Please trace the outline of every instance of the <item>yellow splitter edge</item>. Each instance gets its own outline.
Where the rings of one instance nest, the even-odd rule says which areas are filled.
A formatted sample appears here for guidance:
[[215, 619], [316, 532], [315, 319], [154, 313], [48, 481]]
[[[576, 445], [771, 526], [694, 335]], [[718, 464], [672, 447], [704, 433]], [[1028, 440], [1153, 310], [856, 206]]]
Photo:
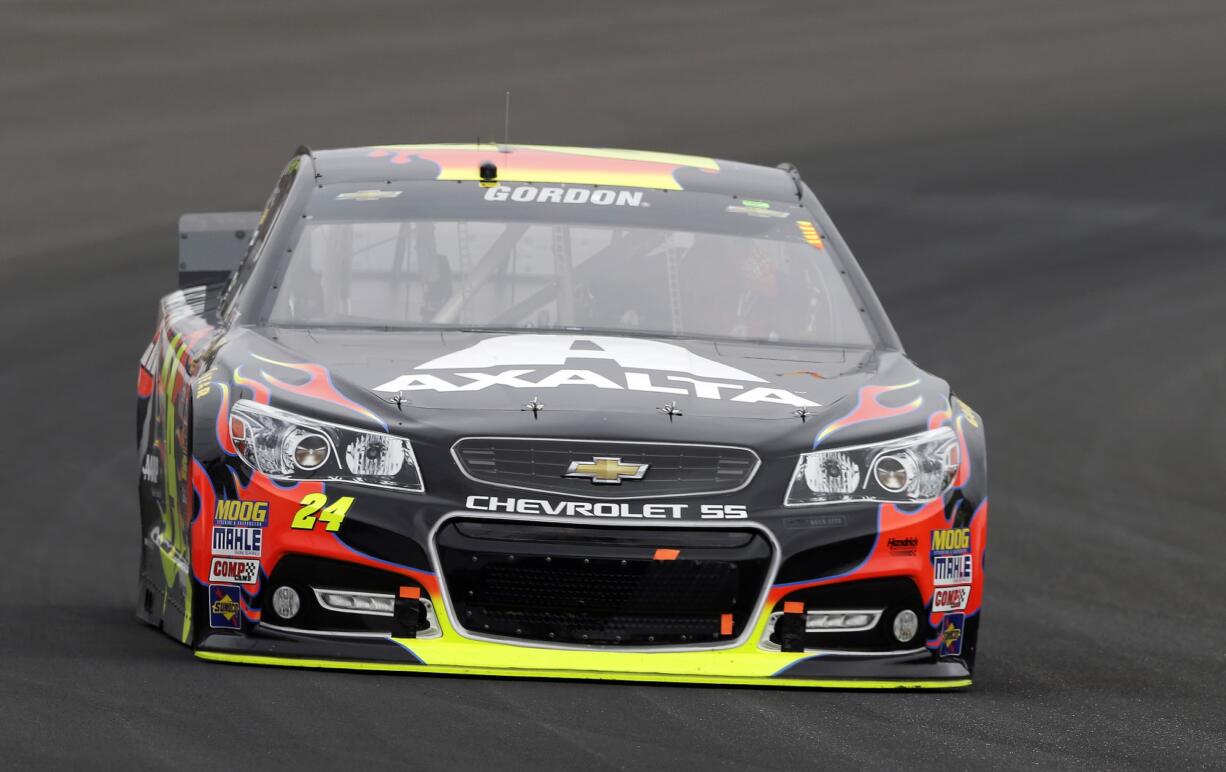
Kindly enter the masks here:
[[743, 677], [714, 675], [523, 668], [434, 665], [283, 657], [253, 654], [238, 654], [198, 650], [194, 656], [206, 660], [243, 664], [342, 670], [385, 671], [461, 675], [600, 680], [667, 683], [706, 684], [841, 689], [956, 689], [970, 686], [973, 679], [929, 680], [794, 679], [783, 677]]

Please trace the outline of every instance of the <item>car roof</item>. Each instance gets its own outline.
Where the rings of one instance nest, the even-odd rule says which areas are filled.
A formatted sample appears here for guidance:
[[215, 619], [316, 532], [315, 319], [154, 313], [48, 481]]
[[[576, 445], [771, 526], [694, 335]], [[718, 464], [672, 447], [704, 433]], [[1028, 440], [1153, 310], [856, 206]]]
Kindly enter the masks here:
[[616, 149], [526, 145], [468, 144], [420, 144], [412, 145], [389, 145], [314, 151], [316, 170], [322, 184], [426, 180], [481, 181], [480, 167], [487, 161], [497, 166], [497, 182], [580, 184], [714, 193], [779, 201], [796, 201], [799, 189], [791, 174], [783, 169], [680, 154]]

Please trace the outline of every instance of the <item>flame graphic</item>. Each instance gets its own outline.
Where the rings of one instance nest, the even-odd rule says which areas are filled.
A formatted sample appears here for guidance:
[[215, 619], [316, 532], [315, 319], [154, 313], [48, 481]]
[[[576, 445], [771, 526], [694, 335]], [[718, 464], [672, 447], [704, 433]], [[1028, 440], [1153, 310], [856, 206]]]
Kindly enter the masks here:
[[138, 380], [137, 389], [138, 397], [142, 399], [146, 399], [150, 397], [152, 393], [154, 385], [153, 375], [142, 367], [138, 368]]
[[236, 367], [233, 376], [233, 380], [236, 385], [248, 387], [253, 391], [253, 400], [265, 404], [269, 404], [270, 400], [270, 390], [266, 385], [254, 379], [247, 378], [241, 374], [241, 367]]
[[253, 354], [254, 358], [266, 363], [304, 373], [309, 377], [306, 383], [300, 385], [287, 382], [276, 377], [265, 370], [261, 370], [261, 376], [271, 386], [289, 393], [339, 405], [362, 415], [381, 425], [386, 425], [374, 413], [343, 395], [334, 385], [329, 371], [321, 365], [304, 363], [288, 363], [270, 359]]
[[228, 384], [220, 383], [216, 385], [223, 391], [215, 425], [216, 437], [219, 446], [225, 453], [236, 456], [237, 452], [233, 444], [228, 423], [230, 390]]
[[891, 407], [881, 404], [878, 399], [883, 394], [916, 386], [921, 382], [917, 379], [907, 383], [890, 386], [880, 386], [870, 385], [862, 387], [858, 393], [856, 405], [849, 413], [827, 425], [816, 437], [813, 445], [814, 449], [825, 439], [836, 432], [851, 426], [868, 421], [879, 420], [900, 416], [918, 409], [924, 400], [921, 396], [910, 402], [898, 407]]

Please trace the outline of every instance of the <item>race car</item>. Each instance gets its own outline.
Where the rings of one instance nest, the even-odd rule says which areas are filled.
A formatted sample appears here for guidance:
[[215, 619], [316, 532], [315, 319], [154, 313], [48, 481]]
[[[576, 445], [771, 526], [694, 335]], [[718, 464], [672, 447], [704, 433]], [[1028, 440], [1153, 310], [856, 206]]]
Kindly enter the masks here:
[[982, 608], [988, 507], [983, 420], [941, 380], [913, 365], [845, 241], [797, 171], [667, 153], [565, 147], [439, 144], [296, 151], [261, 212], [184, 215], [180, 222], [179, 289], [162, 299], [153, 337], [139, 364], [137, 420], [142, 544], [136, 613], [209, 661], [439, 673], [844, 688], [956, 688], [971, 685]]

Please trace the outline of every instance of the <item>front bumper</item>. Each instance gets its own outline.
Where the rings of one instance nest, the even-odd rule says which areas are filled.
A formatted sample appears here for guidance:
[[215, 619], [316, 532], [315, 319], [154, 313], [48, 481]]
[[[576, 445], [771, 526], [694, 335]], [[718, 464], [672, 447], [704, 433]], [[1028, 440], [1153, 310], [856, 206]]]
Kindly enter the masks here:
[[[236, 631], [211, 631], [197, 640], [197, 657], [212, 661], [301, 667], [529, 677], [841, 688], [956, 688], [971, 685], [970, 657], [945, 656], [937, 630], [941, 614], [931, 617], [921, 591], [908, 574], [916, 562], [892, 555], [883, 541], [880, 571], [871, 571], [872, 558], [847, 576], [812, 582], [777, 583], [785, 554], [769, 528], [746, 520], [719, 527], [697, 522], [690, 528], [629, 528], [613, 524], [586, 528], [617, 535], [617, 544], [562, 545], [537, 538], [516, 546], [497, 540], [483, 551], [455, 535], [454, 524], [497, 524], [566, 533], [577, 529], [554, 520], [458, 511], [440, 517], [425, 540], [432, 571], [402, 571], [351, 551], [342, 553], [365, 564], [293, 554], [283, 554], [257, 587], [243, 589], [243, 625]], [[737, 540], [726, 558], [746, 566], [758, 559], [763, 570], [750, 584], [753, 593], [733, 585], [728, 615], [708, 614], [713, 621], [727, 615], [728, 628], [701, 639], [672, 638], [648, 646], [640, 639], [613, 646], [611, 630], [623, 631], [621, 618], [604, 620], [605, 638], [597, 645], [578, 641], [579, 630], [593, 629], [587, 610], [541, 628], [516, 630], [528, 638], [475, 630], [472, 611], [485, 601], [480, 584], [461, 584], [457, 560], [483, 567], [491, 555], [520, 563], [581, 559], [599, 573], [602, 560], [633, 569], [636, 552], [646, 548], [629, 537], [646, 533], [659, 543], [680, 545], [679, 555], [709, 569], [722, 558], [713, 539], [685, 540], [685, 536], [745, 534], [753, 539]], [[328, 587], [392, 594], [406, 584], [429, 608], [410, 635], [390, 618], [328, 613], [310, 606], [313, 588]], [[803, 650], [783, 650], [772, 632], [785, 606], [799, 602], [811, 608], [854, 608], [873, 606], [883, 611], [872, 632], [807, 634]], [[908, 645], [900, 645], [886, 634], [894, 614], [903, 607], [914, 608], [927, 623]], [[275, 586], [295, 585], [304, 599], [304, 610], [292, 619], [279, 619], [268, 598]], [[539, 589], [553, 588], [552, 594], [528, 593], [555, 605], [550, 610], [567, 611], [568, 588], [551, 574]], [[923, 529], [945, 524], [942, 506], [932, 507], [933, 523], [915, 522], [912, 527]], [[973, 639], [978, 626], [977, 609], [960, 631]], [[702, 598], [686, 606], [686, 613], [702, 613]], [[753, 547], [769, 540], [767, 561]], [[685, 592], [693, 587], [672, 585], [670, 592]], [[649, 551], [640, 562], [657, 560]], [[635, 612], [645, 609], [640, 594]]]

